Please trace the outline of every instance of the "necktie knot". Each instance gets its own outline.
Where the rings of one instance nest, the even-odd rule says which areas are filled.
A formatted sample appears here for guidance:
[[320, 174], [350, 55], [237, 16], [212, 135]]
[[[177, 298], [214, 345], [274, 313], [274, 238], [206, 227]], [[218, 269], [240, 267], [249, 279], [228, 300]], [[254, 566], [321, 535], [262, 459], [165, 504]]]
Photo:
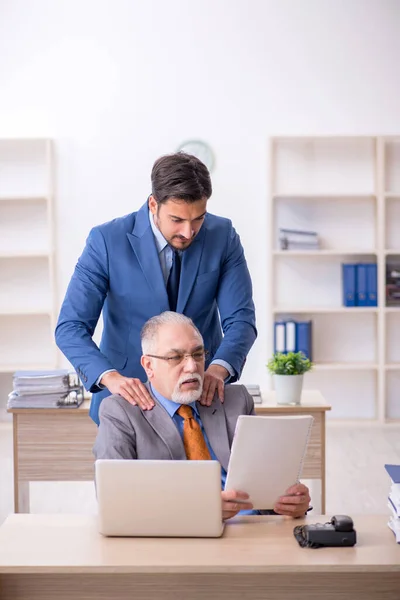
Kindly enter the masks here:
[[187, 405], [181, 405], [178, 409], [176, 413], [184, 419], [189, 419], [193, 418], [193, 408]]

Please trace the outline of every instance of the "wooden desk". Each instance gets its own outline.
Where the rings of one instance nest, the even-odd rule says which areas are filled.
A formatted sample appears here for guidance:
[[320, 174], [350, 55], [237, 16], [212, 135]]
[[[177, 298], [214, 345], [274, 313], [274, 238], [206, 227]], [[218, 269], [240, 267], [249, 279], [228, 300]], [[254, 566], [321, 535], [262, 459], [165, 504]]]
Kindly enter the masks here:
[[[2, 600], [95, 600], [125, 600], [133, 598], [137, 600], [223, 599], [276, 600], [398, 600], [400, 587], [400, 549], [387, 525], [385, 516], [366, 516], [354, 517], [359, 543], [353, 548], [327, 548], [315, 550], [300, 548], [292, 534], [293, 527], [300, 522], [282, 517], [237, 517], [227, 524], [222, 539], [103, 538], [96, 530], [96, 516], [66, 515], [10, 515], [0, 529], [0, 587]], [[314, 517], [314, 522], [325, 517]]]
[[[13, 415], [14, 467], [14, 508], [16, 513], [29, 512], [29, 481], [85, 481], [94, 479], [94, 459], [92, 450], [97, 430], [96, 426], [88, 415], [89, 411], [90, 401], [86, 401], [77, 409], [12, 409], [8, 411]], [[289, 414], [311, 414], [315, 418], [303, 471], [304, 479], [321, 479], [321, 512], [325, 513], [325, 412], [331, 408], [326, 404], [322, 395], [317, 391], [303, 391], [302, 406], [277, 406], [274, 400], [274, 392], [267, 392], [263, 397], [263, 404], [255, 404], [256, 414], [268, 415]]]

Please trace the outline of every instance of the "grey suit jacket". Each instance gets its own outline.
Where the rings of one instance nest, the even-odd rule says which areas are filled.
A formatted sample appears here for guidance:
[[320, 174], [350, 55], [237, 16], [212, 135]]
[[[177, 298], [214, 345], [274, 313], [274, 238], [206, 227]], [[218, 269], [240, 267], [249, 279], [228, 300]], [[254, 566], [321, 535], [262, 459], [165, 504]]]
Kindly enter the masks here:
[[[137, 406], [133, 406], [119, 395], [113, 395], [104, 399], [100, 407], [100, 423], [93, 451], [96, 459], [145, 459], [186, 460], [183, 442], [175, 423], [165, 409], [155, 400], [154, 409], [144, 412]], [[212, 449], [223, 468], [227, 470], [232, 442], [238, 416], [254, 414], [254, 406], [252, 398], [243, 385], [234, 384], [225, 386], [225, 400], [222, 405], [216, 394], [210, 407], [197, 403], [199, 414]]]

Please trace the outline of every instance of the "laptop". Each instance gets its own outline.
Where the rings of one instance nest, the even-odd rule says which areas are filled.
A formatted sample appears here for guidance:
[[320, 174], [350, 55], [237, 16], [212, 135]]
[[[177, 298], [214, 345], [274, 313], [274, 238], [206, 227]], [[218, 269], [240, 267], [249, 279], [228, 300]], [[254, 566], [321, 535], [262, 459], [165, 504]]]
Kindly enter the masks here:
[[221, 468], [218, 461], [131, 460], [97, 460], [95, 464], [97, 498], [98, 502], [99, 530], [104, 536], [163, 537], [220, 537], [223, 531], [221, 491]]

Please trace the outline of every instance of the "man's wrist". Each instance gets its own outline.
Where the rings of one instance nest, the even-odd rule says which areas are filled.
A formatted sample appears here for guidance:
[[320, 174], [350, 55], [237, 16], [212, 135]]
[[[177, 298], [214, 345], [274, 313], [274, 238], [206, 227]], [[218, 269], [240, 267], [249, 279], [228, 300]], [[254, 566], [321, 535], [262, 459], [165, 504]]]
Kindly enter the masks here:
[[230, 377], [230, 375], [226, 368], [224, 366], [217, 364], [211, 364], [206, 371], [206, 373], [210, 374], [224, 380]]
[[232, 366], [226, 361], [222, 359], [215, 359], [211, 362], [210, 366], [214, 366], [215, 365], [223, 367], [226, 371], [226, 375], [224, 377], [224, 383], [227, 384], [230, 380], [230, 379], [234, 377], [235, 373], [235, 372]]
[[110, 369], [106, 371], [105, 371], [101, 374], [96, 382], [96, 384], [99, 388], [104, 389], [105, 389], [106, 385], [102, 381], [105, 376], [109, 373], [118, 372], [114, 369]]

